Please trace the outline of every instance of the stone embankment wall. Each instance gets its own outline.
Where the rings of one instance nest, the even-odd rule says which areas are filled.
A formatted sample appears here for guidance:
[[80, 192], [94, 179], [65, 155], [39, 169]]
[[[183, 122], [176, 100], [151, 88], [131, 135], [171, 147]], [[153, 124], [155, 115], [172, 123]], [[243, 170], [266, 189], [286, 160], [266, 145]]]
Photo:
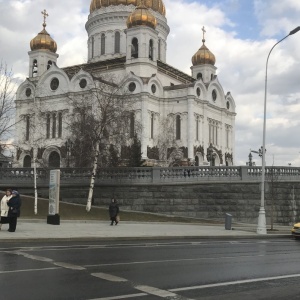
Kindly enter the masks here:
[[[186, 183], [170, 185], [131, 185], [95, 186], [93, 205], [104, 206], [109, 204], [111, 197], [115, 197], [118, 201], [121, 209], [156, 213], [206, 219], [215, 219], [224, 220], [225, 213], [230, 213], [233, 217], [233, 221], [256, 223], [261, 200], [261, 195], [258, 182], [212, 182], [206, 183], [190, 184]], [[265, 206], [266, 210], [267, 224], [270, 224], [270, 220], [273, 201], [274, 223], [285, 224], [290, 224], [299, 220], [300, 212], [300, 182], [276, 182], [273, 189], [269, 186], [269, 190], [265, 195]], [[61, 201], [86, 204], [88, 190], [87, 186], [75, 185], [77, 186], [61, 186]], [[39, 188], [39, 194], [44, 197], [48, 198], [48, 188]], [[272, 193], [274, 199], [272, 202]]]

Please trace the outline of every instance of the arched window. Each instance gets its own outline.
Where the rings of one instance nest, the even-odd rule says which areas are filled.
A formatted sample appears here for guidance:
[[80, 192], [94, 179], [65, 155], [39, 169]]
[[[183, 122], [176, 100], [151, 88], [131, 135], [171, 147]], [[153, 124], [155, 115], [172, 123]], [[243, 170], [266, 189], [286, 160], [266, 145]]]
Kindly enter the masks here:
[[52, 138], [55, 138], [56, 136], [56, 113], [53, 113], [52, 118], [53, 118], [52, 131]]
[[197, 80], [202, 79], [202, 73], [198, 73], [197, 76]]
[[131, 51], [131, 57], [134, 58], [138, 58], [138, 51], [139, 53], [138, 44], [138, 40], [137, 38], [133, 38], [132, 40]]
[[135, 133], [135, 116], [133, 112], [130, 114], [130, 138], [133, 138]]
[[94, 55], [94, 45], [95, 47], [94, 43], [95, 45], [94, 41], [94, 37], [92, 37], [91, 40], [91, 56], [93, 59]]
[[176, 118], [176, 140], [180, 140], [181, 138], [181, 120], [180, 115], [177, 115]]
[[26, 155], [24, 158], [23, 163], [23, 167], [26, 168], [31, 168], [31, 159], [30, 155]]
[[47, 71], [52, 65], [52, 61], [50, 59], [47, 64]]
[[116, 32], [115, 35], [115, 53], [120, 53], [120, 32]]
[[35, 60], [33, 61], [32, 72], [32, 76], [35, 77], [38, 75], [38, 65], [37, 60]]
[[61, 138], [62, 136], [62, 112], [59, 112], [58, 115], [58, 137]]
[[158, 44], [158, 60], [161, 60], [161, 39], [159, 39]]
[[50, 127], [51, 119], [50, 114], [47, 114], [46, 119], [46, 138], [49, 139], [50, 137]]
[[153, 60], [153, 40], [151, 39], [149, 43], [149, 59], [152, 60]]
[[105, 50], [106, 46], [105, 48], [105, 42], [106, 38], [104, 32], [101, 36], [101, 55], [104, 55], [105, 54]]
[[151, 126], [150, 130], [151, 128], [150, 134], [150, 138], [153, 139], [154, 135], [154, 114], [151, 114]]
[[30, 116], [26, 116], [26, 141], [28, 141], [30, 136]]
[[60, 155], [55, 151], [53, 151], [49, 156], [49, 167], [54, 168], [60, 168]]

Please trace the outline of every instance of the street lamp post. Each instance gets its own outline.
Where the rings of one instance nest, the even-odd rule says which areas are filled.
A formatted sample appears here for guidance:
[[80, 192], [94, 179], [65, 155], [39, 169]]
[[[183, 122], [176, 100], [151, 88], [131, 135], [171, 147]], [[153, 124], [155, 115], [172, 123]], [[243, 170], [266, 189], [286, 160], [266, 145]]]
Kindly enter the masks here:
[[266, 115], [267, 93], [267, 71], [269, 58], [272, 51], [278, 44], [287, 38], [287, 37], [296, 33], [300, 30], [300, 26], [299, 26], [294, 29], [287, 35], [276, 43], [271, 49], [267, 57], [265, 75], [265, 84], [264, 105], [264, 111], [263, 132], [263, 136], [262, 157], [262, 166], [261, 187], [261, 205], [260, 207], [258, 219], [257, 234], [267, 234], [266, 225], [266, 220], [264, 203], [265, 183], [265, 154], [266, 132]]

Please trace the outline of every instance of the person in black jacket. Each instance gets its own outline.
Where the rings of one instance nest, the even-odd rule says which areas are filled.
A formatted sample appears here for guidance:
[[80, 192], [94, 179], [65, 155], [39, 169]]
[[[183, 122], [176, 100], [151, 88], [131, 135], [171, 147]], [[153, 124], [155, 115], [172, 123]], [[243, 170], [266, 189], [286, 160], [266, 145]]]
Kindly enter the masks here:
[[12, 197], [7, 203], [8, 207], [9, 205], [8, 217], [9, 223], [9, 227], [8, 231], [11, 232], [15, 232], [17, 224], [17, 219], [20, 215], [21, 200], [19, 194], [16, 190], [13, 190], [12, 193]]
[[109, 206], [109, 212], [111, 223], [110, 225], [112, 226], [115, 221], [115, 225], [117, 225], [118, 224], [117, 217], [119, 213], [119, 207], [115, 199], [113, 198], [112, 197], [111, 202]]

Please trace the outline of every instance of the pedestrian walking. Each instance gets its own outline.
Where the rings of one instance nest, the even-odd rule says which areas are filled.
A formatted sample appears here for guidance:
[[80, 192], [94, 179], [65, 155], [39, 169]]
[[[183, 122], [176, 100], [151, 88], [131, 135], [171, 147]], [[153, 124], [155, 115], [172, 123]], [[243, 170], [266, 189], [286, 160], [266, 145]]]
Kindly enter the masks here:
[[12, 195], [12, 190], [7, 188], [6, 193], [1, 200], [0, 206], [1, 210], [0, 221], [0, 231], [2, 227], [2, 224], [6, 224], [9, 223], [8, 215], [9, 207], [7, 204], [7, 202], [11, 199]]
[[20, 215], [21, 199], [19, 193], [15, 190], [12, 191], [12, 196], [7, 203], [8, 207], [9, 205], [8, 217], [9, 223], [9, 227], [8, 231], [11, 232], [15, 232], [17, 224], [17, 219]]
[[109, 206], [109, 212], [111, 223], [110, 225], [112, 226], [114, 223], [115, 221], [115, 225], [117, 225], [119, 221], [119, 216], [118, 218], [119, 211], [119, 207], [117, 203], [116, 199], [112, 198], [111, 201], [110, 205]]

